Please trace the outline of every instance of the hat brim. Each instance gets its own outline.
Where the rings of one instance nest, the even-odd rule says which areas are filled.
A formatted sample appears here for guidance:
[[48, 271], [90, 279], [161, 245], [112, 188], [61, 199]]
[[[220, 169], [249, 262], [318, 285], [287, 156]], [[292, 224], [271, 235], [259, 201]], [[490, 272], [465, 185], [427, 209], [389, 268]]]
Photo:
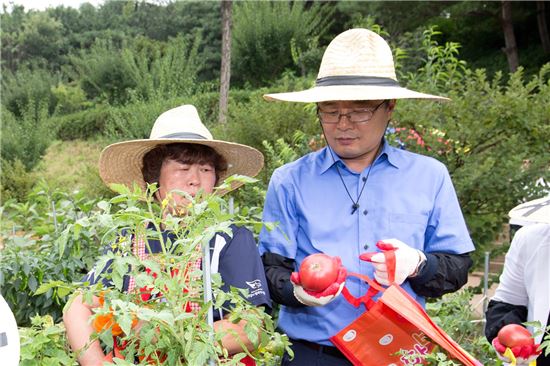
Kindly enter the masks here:
[[[147, 188], [142, 173], [143, 158], [145, 154], [157, 146], [175, 143], [188, 143], [209, 146], [226, 159], [228, 166], [227, 170], [220, 175], [218, 183], [222, 183], [227, 178], [235, 174], [253, 177], [259, 173], [263, 166], [264, 158], [261, 152], [251, 147], [237, 143], [215, 140], [177, 139], [142, 139], [116, 143], [108, 146], [102, 151], [99, 162], [99, 173], [104, 183], [109, 186], [114, 183], [121, 184], [131, 188], [136, 184], [143, 189]], [[229, 189], [216, 189], [216, 194], [223, 195], [241, 186], [242, 182], [233, 181]]]
[[510, 222], [514, 221], [516, 222], [520, 221], [523, 226], [527, 223], [545, 223], [550, 224], [550, 195], [542, 198], [537, 199], [523, 203], [515, 207], [509, 211], [508, 215], [510, 218]]
[[277, 93], [266, 94], [262, 97], [269, 101], [281, 101], [310, 103], [331, 101], [366, 100], [406, 99], [425, 99], [443, 101], [451, 100], [449, 98], [413, 91], [406, 88], [390, 86], [347, 85], [334, 85], [332, 86], [317, 86], [310, 89], [295, 92]]

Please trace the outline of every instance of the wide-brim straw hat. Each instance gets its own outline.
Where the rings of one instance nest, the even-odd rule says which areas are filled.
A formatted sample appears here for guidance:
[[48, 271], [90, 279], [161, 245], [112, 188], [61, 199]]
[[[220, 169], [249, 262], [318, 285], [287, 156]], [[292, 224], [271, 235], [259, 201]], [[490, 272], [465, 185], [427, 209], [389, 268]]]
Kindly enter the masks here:
[[[143, 189], [147, 188], [142, 174], [143, 160], [144, 155], [157, 146], [178, 143], [198, 144], [211, 147], [227, 161], [228, 169], [220, 174], [218, 184], [222, 183], [226, 178], [235, 174], [255, 177], [263, 167], [264, 158], [261, 152], [252, 147], [236, 143], [218, 140], [214, 140], [212, 135], [202, 122], [195, 107], [191, 105], [182, 105], [162, 113], [156, 120], [150, 134], [150, 138], [122, 142], [109, 145], [102, 151], [99, 162], [99, 173], [107, 187], [114, 183], [121, 184], [131, 188], [136, 184]], [[217, 194], [222, 195], [241, 186], [242, 182], [233, 181], [229, 189], [217, 190]]]
[[358, 28], [346, 31], [335, 37], [328, 46], [323, 56], [315, 86], [310, 89], [295, 92], [275, 93], [263, 95], [266, 100], [275, 100], [306, 103], [330, 101], [403, 99], [417, 99], [448, 100], [448, 98], [414, 91], [400, 86], [397, 80], [391, 49], [385, 40], [377, 34], [367, 29]]

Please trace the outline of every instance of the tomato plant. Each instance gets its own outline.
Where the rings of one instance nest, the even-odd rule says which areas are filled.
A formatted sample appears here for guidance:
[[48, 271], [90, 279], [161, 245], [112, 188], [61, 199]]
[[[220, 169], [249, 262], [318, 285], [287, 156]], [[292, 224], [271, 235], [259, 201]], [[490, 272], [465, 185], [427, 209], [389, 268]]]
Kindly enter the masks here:
[[500, 343], [505, 346], [510, 348], [518, 346], [529, 346], [534, 344], [534, 340], [530, 332], [524, 327], [520, 325], [516, 324], [509, 324], [500, 329], [497, 336]]
[[340, 262], [336, 257], [332, 257], [322, 253], [317, 253], [308, 256], [301, 262], [299, 273], [300, 281], [303, 287], [309, 291], [320, 292], [326, 289], [330, 285], [336, 281], [339, 272]]

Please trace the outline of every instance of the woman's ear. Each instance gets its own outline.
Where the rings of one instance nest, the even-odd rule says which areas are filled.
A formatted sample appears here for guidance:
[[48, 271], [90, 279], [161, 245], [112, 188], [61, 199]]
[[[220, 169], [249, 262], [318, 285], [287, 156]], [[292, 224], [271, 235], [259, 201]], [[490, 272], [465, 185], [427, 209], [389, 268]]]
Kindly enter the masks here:
[[393, 112], [395, 108], [396, 104], [396, 100], [394, 99], [393, 99], [389, 101], [388, 104], [387, 108], [389, 112]]
[[160, 193], [160, 187], [155, 191], [154, 196], [160, 204], [161, 201], [162, 202], [161, 196]]

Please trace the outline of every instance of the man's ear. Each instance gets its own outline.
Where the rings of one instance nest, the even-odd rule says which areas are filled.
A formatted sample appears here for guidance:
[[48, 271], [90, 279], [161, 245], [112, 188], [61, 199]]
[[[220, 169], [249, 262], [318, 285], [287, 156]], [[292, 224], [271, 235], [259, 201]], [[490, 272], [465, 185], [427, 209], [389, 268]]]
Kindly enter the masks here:
[[396, 99], [391, 99], [393, 100], [389, 100], [387, 107], [387, 108], [389, 112], [393, 112], [396, 105]]

